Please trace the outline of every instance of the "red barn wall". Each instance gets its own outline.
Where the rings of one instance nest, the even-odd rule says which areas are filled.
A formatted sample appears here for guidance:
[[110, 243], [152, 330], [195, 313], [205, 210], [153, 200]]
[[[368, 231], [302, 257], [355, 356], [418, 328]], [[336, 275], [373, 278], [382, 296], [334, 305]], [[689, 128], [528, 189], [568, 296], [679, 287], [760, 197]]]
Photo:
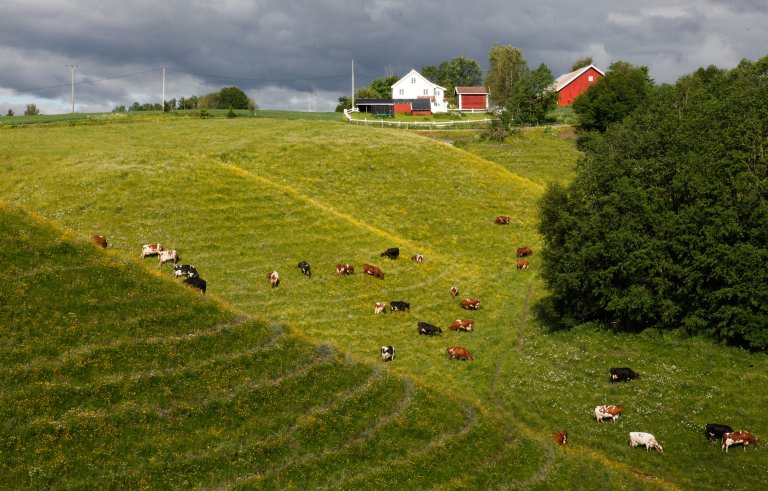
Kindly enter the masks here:
[[[592, 67], [561, 90], [558, 94], [558, 106], [562, 107], [571, 105], [574, 99], [586, 91], [588, 87], [597, 81], [602, 75]], [[589, 76], [594, 77], [590, 83]]]
[[486, 96], [481, 94], [464, 94], [460, 95], [461, 101], [461, 105], [460, 109], [479, 109], [483, 110], [487, 108], [486, 101]]
[[397, 114], [406, 113], [411, 111], [411, 104], [407, 103], [395, 103], [394, 106], [394, 113]]

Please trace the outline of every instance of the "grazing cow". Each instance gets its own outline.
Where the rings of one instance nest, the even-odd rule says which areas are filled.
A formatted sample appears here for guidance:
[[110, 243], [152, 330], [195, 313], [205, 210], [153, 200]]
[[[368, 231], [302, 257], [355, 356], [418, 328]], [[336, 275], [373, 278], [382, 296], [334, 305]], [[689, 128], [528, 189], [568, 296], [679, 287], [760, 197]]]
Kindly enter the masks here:
[[311, 269], [309, 264], [305, 261], [300, 261], [297, 266], [306, 277], [310, 277], [311, 279]]
[[461, 307], [466, 310], [476, 310], [480, 308], [480, 300], [476, 298], [468, 298], [461, 301]]
[[196, 288], [200, 290], [202, 294], [206, 294], [207, 282], [198, 276], [190, 276], [182, 281], [190, 287]]
[[621, 367], [619, 368], [610, 368], [610, 382], [612, 383], [622, 381], [627, 382], [627, 381], [636, 379], [640, 376], [630, 368], [626, 367]]
[[705, 435], [710, 442], [714, 441], [716, 439], [721, 440], [724, 433], [729, 433], [734, 431], [730, 426], [710, 423], [705, 425]]
[[510, 220], [510, 216], [504, 216], [502, 215], [495, 218], [495, 224], [500, 225], [508, 225]]
[[458, 319], [448, 327], [449, 330], [470, 332], [473, 331], [474, 321], [470, 319]]
[[526, 260], [522, 259], [516, 259], [516, 268], [518, 269], [522, 269], [526, 270], [530, 269], [530, 262]]
[[141, 258], [142, 259], [148, 256], [158, 255], [160, 252], [164, 251], [163, 245], [159, 244], [146, 244], [142, 246]]
[[469, 361], [474, 360], [470, 353], [466, 348], [462, 347], [448, 347], [447, 349], [448, 359], [458, 359], [466, 361], [469, 360]]
[[353, 274], [355, 270], [354, 266], [353, 266], [349, 264], [340, 264], [336, 266], [336, 274], [339, 275], [349, 275]]
[[159, 267], [168, 262], [175, 264], [177, 264], [179, 260], [179, 256], [177, 250], [165, 250], [159, 252]]
[[381, 269], [375, 266], [368, 264], [364, 264], [363, 269], [364, 269], [364, 273], [373, 276], [377, 278], [383, 279], [384, 278], [384, 274]]
[[403, 301], [391, 301], [390, 304], [390, 308], [392, 312], [401, 311], [409, 311], [410, 309], [410, 303]]
[[381, 349], [381, 356], [383, 361], [385, 362], [392, 361], [395, 357], [395, 348], [392, 346], [382, 346]]
[[386, 306], [386, 304], [382, 302], [376, 302], [374, 308], [374, 312], [375, 314], [379, 314], [385, 312]]
[[419, 322], [418, 325], [417, 332], [421, 335], [425, 335], [432, 336], [439, 333], [442, 334], [441, 328], [426, 322]]
[[273, 271], [269, 273], [268, 272], [267, 277], [270, 281], [272, 289], [278, 286], [279, 286], [280, 281], [278, 272], [277, 271]]
[[387, 250], [380, 254], [380, 257], [387, 257], [391, 259], [392, 260], [398, 259], [400, 253], [399, 248], [395, 247], [396, 248], [388, 248]]
[[412, 260], [418, 263], [423, 263], [424, 261], [424, 257], [422, 254], [418, 253], [413, 256], [411, 256], [411, 260]]
[[452, 286], [450, 289], [451, 296], [454, 298], [458, 296], [459, 292], [459, 290], [456, 286]]
[[560, 431], [554, 436], [554, 440], [557, 444], [561, 445], [565, 445], [567, 442], [568, 435], [567, 431]]
[[193, 265], [175, 265], [174, 268], [174, 277], [185, 276], [185, 277], [198, 276], [198, 273], [196, 269]]
[[108, 247], [107, 240], [105, 236], [99, 235], [92, 235], [91, 240], [97, 245], [105, 249]]
[[629, 435], [630, 439], [629, 444], [632, 448], [639, 446], [645, 446], [647, 451], [653, 448], [654, 449], [663, 452], [662, 446], [657, 442], [656, 438], [652, 434], [643, 432], [630, 432]]
[[620, 416], [623, 410], [623, 405], [603, 405], [601, 406], [596, 406], [594, 410], [594, 414], [597, 422], [601, 422], [604, 419], [610, 418], [615, 423], [617, 418]]
[[525, 257], [529, 256], [533, 254], [533, 250], [531, 248], [527, 247], [519, 247], [521, 248], [517, 248], [517, 257]]
[[739, 431], [729, 432], [722, 435], [722, 444], [721, 449], [728, 452], [729, 446], [741, 444], [745, 450], [749, 444], [757, 445], [758, 441], [753, 435], [746, 431], [738, 430]]

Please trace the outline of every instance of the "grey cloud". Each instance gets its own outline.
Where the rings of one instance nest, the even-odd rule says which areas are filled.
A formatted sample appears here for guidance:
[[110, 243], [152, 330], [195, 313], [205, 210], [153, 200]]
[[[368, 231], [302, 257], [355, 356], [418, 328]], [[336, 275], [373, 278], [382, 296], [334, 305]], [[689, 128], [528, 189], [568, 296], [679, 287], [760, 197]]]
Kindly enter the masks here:
[[[69, 96], [67, 63], [78, 63], [78, 76], [91, 80], [168, 67], [167, 98], [206, 93], [227, 85], [238, 85], [264, 107], [301, 108], [309, 91], [316, 91], [322, 106], [331, 106], [338, 96], [349, 94], [351, 59], [355, 60], [358, 85], [366, 84], [389, 68], [400, 74], [464, 54], [486, 68], [488, 52], [495, 42], [520, 47], [531, 67], [546, 62], [555, 76], [568, 70], [574, 59], [589, 54], [604, 66], [619, 59], [648, 66], [655, 80], [668, 83], [702, 65], [732, 66], [742, 58], [755, 59], [765, 55], [768, 8], [764, 0], [742, 1], [711, 0], [705, 4], [694, 0], [629, 2], [599, 0], [585, 4], [566, 0], [539, 2], [493, 0], [474, 2], [450, 0], [410, 2], [403, 0], [260, 0], [187, 0], [81, 0], [77, 2], [4, 0], [0, 24], [0, 109], [33, 94], [7, 90], [63, 85], [34, 93], [38, 98], [66, 107]], [[108, 110], [116, 103], [129, 105], [140, 96], [160, 101], [159, 74], [154, 72], [78, 86], [83, 106]]]

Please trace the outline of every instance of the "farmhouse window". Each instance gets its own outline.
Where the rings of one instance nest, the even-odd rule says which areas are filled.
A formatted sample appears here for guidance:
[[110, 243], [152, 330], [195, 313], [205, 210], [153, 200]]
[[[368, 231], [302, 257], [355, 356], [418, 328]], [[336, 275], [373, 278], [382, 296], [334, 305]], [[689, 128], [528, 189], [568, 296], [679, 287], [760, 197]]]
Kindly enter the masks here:
[[404, 95], [404, 89], [400, 88], [402, 89], [399, 89], [399, 95], [402, 95], [400, 96]]
[[428, 94], [429, 90], [428, 89], [424, 89], [424, 95], [429, 95], [429, 92]]
[[414, 77], [411, 79], [411, 83], [414, 84], [416, 83], [416, 78]]
[[594, 81], [594, 77], [593, 75], [589, 75], [588, 78], [588, 82], [592, 82]]

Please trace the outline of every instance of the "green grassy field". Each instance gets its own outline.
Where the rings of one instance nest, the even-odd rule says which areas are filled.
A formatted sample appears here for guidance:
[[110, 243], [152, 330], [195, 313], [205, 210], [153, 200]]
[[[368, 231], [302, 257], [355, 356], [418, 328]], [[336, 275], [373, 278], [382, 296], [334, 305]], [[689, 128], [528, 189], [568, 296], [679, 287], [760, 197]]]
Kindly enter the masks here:
[[[515, 270], [514, 249], [524, 244], [538, 250], [536, 203], [548, 181], [572, 179], [576, 154], [569, 129], [529, 129], [501, 144], [481, 143], [471, 132], [417, 133], [349, 126], [332, 120], [167, 118], [124, 124], [18, 128], [0, 132], [0, 198], [5, 199], [3, 233], [15, 240], [0, 250], [3, 266], [3, 334], [3, 476], [20, 487], [76, 487], [95, 479], [121, 487], [161, 487], [370, 488], [388, 485], [411, 489], [554, 488], [764, 488], [761, 448], [725, 453], [702, 437], [705, 422], [723, 422], [764, 435], [768, 429], [757, 397], [768, 385], [766, 356], [651, 331], [634, 337], [587, 330], [550, 333], [529, 308], [543, 293], [534, 253], [531, 271]], [[209, 283], [205, 300], [172, 280], [170, 265], [158, 270], [155, 259], [138, 260], [141, 244], [152, 241], [179, 250], [183, 263], [193, 263]], [[477, 331], [424, 338], [415, 334], [418, 320], [445, 326], [457, 318], [474, 318]], [[666, 451], [661, 455], [627, 447], [628, 431], [653, 432]], [[590, 415], [597, 404], [625, 404], [625, 415], [615, 424], [597, 424]], [[631, 384], [609, 385], [607, 375], [610, 366], [632, 366], [643, 378]], [[463, 312], [447, 291], [453, 285], [484, 303], [478, 312]], [[411, 312], [373, 315], [374, 301], [409, 300]], [[472, 363], [448, 362], [445, 347], [465, 345], [476, 357]], [[84, 242], [92, 232], [107, 235], [111, 245], [106, 254]], [[398, 359], [384, 367], [377, 358], [380, 345], [396, 345]], [[357, 266], [357, 275], [337, 278], [333, 267], [344, 261]], [[565, 448], [554, 447], [551, 435], [568, 428], [572, 442]], [[362, 275], [364, 261], [384, 269], [383, 281]], [[403, 251], [397, 262], [381, 258], [378, 253], [396, 245]], [[302, 259], [313, 265], [313, 279], [304, 278], [295, 265]], [[274, 268], [281, 273], [281, 286], [272, 290], [265, 275]], [[510, 227], [492, 224], [500, 213], [512, 216]], [[422, 265], [407, 259], [418, 251], [426, 257]], [[28, 219], [16, 204], [43, 217]]]

